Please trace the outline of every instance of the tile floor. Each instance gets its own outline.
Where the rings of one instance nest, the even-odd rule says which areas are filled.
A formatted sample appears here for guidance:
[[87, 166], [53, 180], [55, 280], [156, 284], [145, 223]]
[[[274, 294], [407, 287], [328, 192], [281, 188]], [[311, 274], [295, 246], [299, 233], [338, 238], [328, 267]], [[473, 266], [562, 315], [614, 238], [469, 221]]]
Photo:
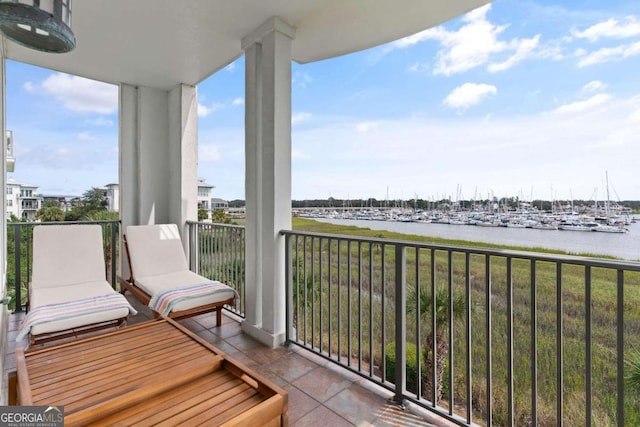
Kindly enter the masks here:
[[[451, 425], [430, 414], [419, 416], [409, 411], [403, 411], [386, 401], [392, 394], [345, 370], [336, 365], [295, 346], [270, 349], [242, 332], [238, 321], [229, 316], [223, 316], [223, 326], [215, 327], [215, 316], [203, 315], [181, 321], [180, 323], [230, 356], [241, 362], [288, 391], [289, 401], [289, 425], [294, 426], [418, 426]], [[15, 339], [22, 314], [15, 314], [10, 316], [8, 338], [8, 351], [5, 357], [5, 372], [2, 385], [6, 391], [6, 372], [16, 369], [14, 352], [17, 345]], [[129, 321], [129, 325], [151, 319], [150, 310], [127, 296], [139, 313]]]

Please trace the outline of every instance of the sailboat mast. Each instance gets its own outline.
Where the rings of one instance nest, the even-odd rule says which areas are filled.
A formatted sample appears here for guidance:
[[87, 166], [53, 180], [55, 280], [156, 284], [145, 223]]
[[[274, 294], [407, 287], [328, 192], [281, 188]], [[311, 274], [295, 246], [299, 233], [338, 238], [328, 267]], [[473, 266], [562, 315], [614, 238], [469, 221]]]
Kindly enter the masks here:
[[606, 194], [607, 198], [605, 204], [605, 210], [607, 221], [609, 217], [609, 207], [610, 197], [609, 193], [608, 176], [608, 171], [605, 171], [606, 177]]

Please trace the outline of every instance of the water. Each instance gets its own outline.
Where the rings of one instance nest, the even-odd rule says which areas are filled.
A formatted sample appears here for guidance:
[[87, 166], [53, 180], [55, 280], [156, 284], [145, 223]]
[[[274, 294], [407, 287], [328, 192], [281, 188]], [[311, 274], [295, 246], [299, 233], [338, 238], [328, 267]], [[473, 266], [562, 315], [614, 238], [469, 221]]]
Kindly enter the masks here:
[[640, 222], [629, 225], [629, 232], [623, 234], [551, 230], [544, 230], [498, 227], [485, 227], [461, 225], [403, 222], [358, 220], [318, 218], [317, 221], [343, 225], [349, 225], [376, 230], [384, 230], [408, 234], [442, 238], [518, 246], [529, 248], [545, 248], [561, 250], [574, 254], [583, 253], [612, 256], [626, 260], [640, 260]]

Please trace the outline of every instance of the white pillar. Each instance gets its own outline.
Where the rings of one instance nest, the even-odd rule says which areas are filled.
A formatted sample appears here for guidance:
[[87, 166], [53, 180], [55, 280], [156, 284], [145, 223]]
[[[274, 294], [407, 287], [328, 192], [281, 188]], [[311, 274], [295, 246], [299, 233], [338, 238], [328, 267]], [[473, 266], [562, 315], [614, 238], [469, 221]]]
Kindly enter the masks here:
[[0, 181], [1, 189], [0, 193], [2, 198], [2, 209], [0, 213], [0, 218], [2, 226], [0, 233], [0, 248], [2, 248], [0, 252], [0, 298], [3, 298], [6, 292], [6, 282], [7, 238], [7, 234], [6, 197], [6, 183], [7, 179], [6, 172], [6, 155], [7, 151], [6, 136], [6, 74], [5, 59], [3, 55], [4, 51], [4, 39], [0, 37], [0, 132], [3, 157], [0, 167]]
[[[6, 204], [6, 124], [5, 120], [6, 76], [5, 59], [3, 55], [4, 50], [3, 39], [0, 38], [0, 133], [3, 157], [0, 168], [0, 179], [2, 203], [2, 210], [0, 214], [2, 230], [0, 232], [0, 299], [4, 298], [7, 292], [6, 273], [7, 252], [6, 235], [7, 231]], [[5, 355], [8, 343], [7, 331], [9, 314], [7, 305], [0, 304], [0, 354]], [[3, 386], [0, 392], [0, 404], [6, 405], [8, 400], [6, 390]], [[0, 362], [0, 371], [4, 373], [4, 356]]]
[[[183, 240], [186, 246], [186, 220], [197, 220], [197, 92], [195, 87], [181, 84], [169, 91], [148, 87], [137, 87], [121, 83], [120, 88], [119, 186], [120, 190], [120, 215], [123, 231], [127, 225], [176, 223], [182, 232]], [[123, 266], [123, 272], [129, 267]]]
[[245, 177], [246, 197], [246, 318], [242, 325], [243, 330], [265, 344], [273, 347], [285, 341], [285, 278], [284, 238], [278, 234], [282, 229], [291, 229], [291, 43], [296, 30], [278, 18], [271, 18], [242, 41], [242, 47], [245, 52], [246, 75], [245, 120], [246, 173]]

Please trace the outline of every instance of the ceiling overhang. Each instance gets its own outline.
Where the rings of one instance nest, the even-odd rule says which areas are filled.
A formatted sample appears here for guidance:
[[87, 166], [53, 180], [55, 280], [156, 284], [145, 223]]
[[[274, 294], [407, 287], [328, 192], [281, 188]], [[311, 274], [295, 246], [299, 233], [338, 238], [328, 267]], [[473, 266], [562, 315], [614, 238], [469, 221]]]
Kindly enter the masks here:
[[296, 29], [292, 47], [292, 59], [300, 63], [307, 63], [350, 53], [390, 42], [440, 24], [489, 2], [489, 0], [285, 0], [81, 0], [73, 2], [73, 27], [77, 42], [76, 50], [65, 54], [48, 54], [25, 48], [5, 39], [4, 50], [5, 58], [115, 84], [123, 83], [169, 89], [179, 83], [195, 85], [242, 55], [241, 40], [270, 18], [277, 17]]

